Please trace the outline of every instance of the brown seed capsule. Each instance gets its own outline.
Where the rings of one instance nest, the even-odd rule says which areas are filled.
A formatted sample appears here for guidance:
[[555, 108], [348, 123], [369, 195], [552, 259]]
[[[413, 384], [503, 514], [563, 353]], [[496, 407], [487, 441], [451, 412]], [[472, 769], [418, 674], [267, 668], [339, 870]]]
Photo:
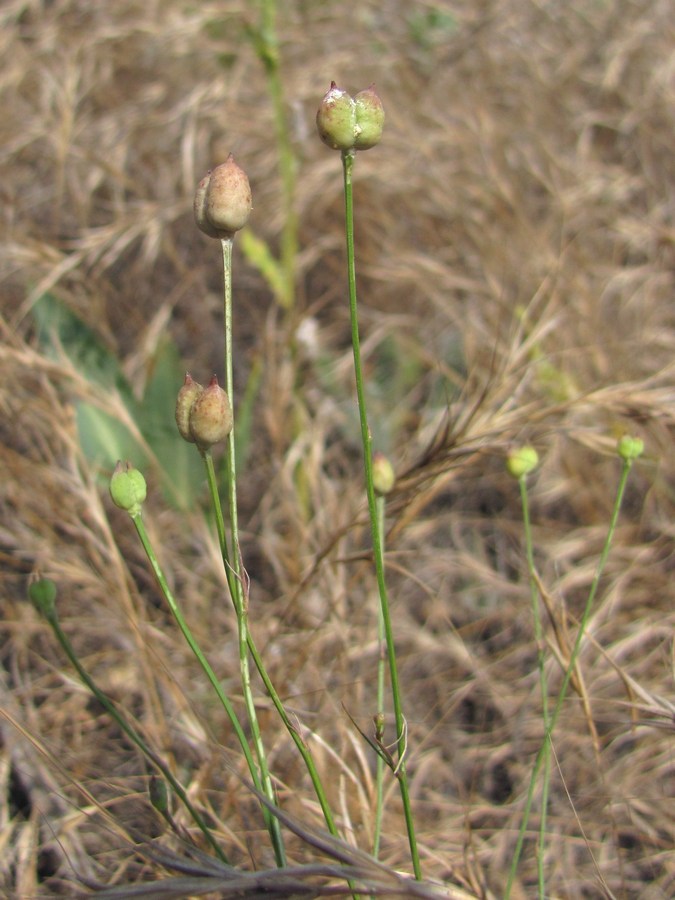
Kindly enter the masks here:
[[189, 419], [190, 411], [197, 397], [203, 392], [204, 388], [192, 378], [189, 372], [185, 376], [184, 384], [179, 391], [177, 397], [175, 411], [175, 418], [178, 429], [184, 440], [194, 444], [194, 439], [191, 434], [189, 424]]
[[189, 430], [193, 440], [201, 450], [207, 450], [213, 445], [222, 441], [228, 436], [233, 426], [233, 417], [230, 402], [227, 394], [218, 384], [217, 378], [214, 374], [209, 384], [197, 397], [191, 407], [189, 414]]
[[231, 153], [226, 162], [218, 166], [207, 174], [200, 182], [195, 193], [194, 206], [195, 221], [200, 229], [208, 236], [219, 239], [230, 239], [247, 223], [252, 207], [252, 202], [250, 186], [246, 173], [236, 164]]

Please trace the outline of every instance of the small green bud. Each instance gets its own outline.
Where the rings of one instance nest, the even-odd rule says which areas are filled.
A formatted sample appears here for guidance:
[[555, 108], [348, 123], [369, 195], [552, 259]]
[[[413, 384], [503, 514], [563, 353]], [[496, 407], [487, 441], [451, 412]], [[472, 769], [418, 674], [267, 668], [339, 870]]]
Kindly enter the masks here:
[[169, 810], [169, 796], [166, 782], [153, 773], [150, 777], [149, 786], [149, 796], [152, 807], [164, 816]]
[[508, 471], [514, 478], [519, 479], [533, 471], [538, 464], [539, 460], [537, 451], [531, 446], [527, 445], [516, 448], [508, 453], [506, 465]]
[[189, 429], [193, 440], [202, 451], [209, 449], [212, 445], [223, 441], [233, 428], [233, 417], [230, 402], [227, 394], [218, 384], [217, 378], [214, 374], [209, 384], [197, 397], [191, 407], [189, 414]]
[[47, 618], [55, 616], [55, 602], [57, 594], [56, 584], [51, 579], [45, 578], [40, 578], [29, 584], [28, 591], [29, 598], [39, 612]]
[[392, 465], [388, 458], [381, 452], [377, 451], [373, 455], [372, 467], [373, 483], [376, 492], [381, 495], [385, 495], [391, 492], [394, 486], [396, 479], [394, 470]]
[[358, 92], [354, 98], [356, 111], [356, 135], [354, 145], [355, 150], [367, 150], [378, 144], [382, 135], [385, 115], [382, 103], [372, 84], [368, 89]]
[[128, 512], [131, 517], [140, 515], [142, 502], [146, 499], [147, 487], [145, 479], [140, 471], [132, 467], [130, 463], [118, 461], [112, 476], [110, 484], [110, 491], [111, 497], [116, 506]]
[[184, 440], [194, 444], [194, 439], [190, 431], [189, 422], [190, 411], [196, 399], [200, 396], [204, 389], [199, 383], [193, 380], [189, 372], [186, 373], [184, 383], [178, 393], [176, 402], [175, 415], [176, 423], [179, 431]]
[[356, 105], [354, 99], [346, 92], [337, 87], [336, 83], [332, 80], [330, 88], [324, 96], [317, 112], [316, 121], [318, 131], [322, 141], [332, 149], [347, 150], [354, 148], [357, 124], [356, 117]]
[[200, 182], [197, 188], [194, 201], [194, 214], [197, 225], [208, 236], [219, 239], [230, 239], [247, 223], [252, 207], [251, 189], [246, 173], [236, 164], [231, 153], [226, 162], [218, 166], [207, 174]]
[[620, 457], [626, 461], [633, 461], [643, 454], [644, 448], [644, 441], [639, 437], [628, 435], [623, 435], [619, 440], [617, 444], [617, 451]]

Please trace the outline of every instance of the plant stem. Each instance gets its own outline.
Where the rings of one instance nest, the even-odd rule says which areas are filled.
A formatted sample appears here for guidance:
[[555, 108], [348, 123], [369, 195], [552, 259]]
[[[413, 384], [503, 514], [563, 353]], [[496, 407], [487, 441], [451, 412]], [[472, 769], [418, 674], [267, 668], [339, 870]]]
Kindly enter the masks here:
[[406, 767], [407, 726], [403, 713], [387, 588], [385, 580], [381, 539], [372, 471], [372, 438], [368, 424], [361, 359], [357, 309], [354, 241], [352, 176], [355, 154], [353, 150], [342, 151], [344, 185], [347, 258], [351, 329], [356, 386], [364, 459], [365, 477], [376, 575], [386, 642], [397, 738], [398, 755], [396, 773], [400, 789], [415, 879], [421, 880], [421, 869], [410, 800]]
[[[237, 620], [240, 673], [243, 695], [259, 766], [262, 791], [271, 803], [276, 805], [276, 799], [256, 711], [251, 682], [248, 651], [248, 592], [245, 586], [245, 578], [241, 558], [238, 523], [236, 475], [235, 429], [234, 424], [228, 437], [227, 463], [228, 467], [227, 487], [231, 535], [231, 558], [223, 560], [234, 576], [228, 582]], [[233, 360], [232, 296], [232, 239], [222, 239], [224, 286], [225, 354], [226, 389], [234, 410]], [[273, 845], [278, 867], [286, 866], [286, 857], [279, 820], [263, 808]], [[223, 531], [222, 544], [226, 544]]]
[[[386, 647], [383, 617], [381, 607], [378, 607], [377, 643], [378, 647], [377, 694], [377, 709], [376, 714], [378, 722], [384, 723], [384, 695], [385, 691]], [[383, 816], [383, 797], [384, 759], [382, 755], [378, 753], [376, 763], [376, 776], [375, 817], [374, 834], [372, 855], [377, 859], [379, 854]], [[380, 550], [384, 554], [384, 522], [385, 500], [384, 496], [377, 496], [378, 529], [382, 537]]]
[[[535, 638], [538, 650], [537, 655], [542, 705], [542, 715], [545, 732], [549, 726], [548, 686], [545, 665], [545, 645], [539, 605], [539, 593], [534, 560], [534, 554], [527, 488], [527, 477], [524, 473], [519, 479], [526, 548], [526, 555], [530, 586], [530, 595], [533, 617]], [[538, 888], [539, 898], [545, 897], [545, 876], [544, 867], [547, 812], [551, 766], [551, 749], [550, 744], [547, 740], [544, 744], [544, 769], [537, 854]]]
[[559, 717], [578, 658], [584, 634], [607, 560], [616, 528], [628, 477], [632, 464], [632, 460], [624, 460], [608, 531], [581, 619], [576, 637], [560, 690], [532, 770], [522, 819], [503, 900], [509, 900], [522, 850], [534, 796], [534, 790], [541, 766], [550, 754], [552, 735]]
[[229, 865], [228, 860], [199, 813], [192, 804], [185, 790], [162, 759], [155, 753], [126, 720], [103, 691], [102, 692], [81, 664], [69, 639], [61, 627], [56, 610], [51, 613], [45, 613], [48, 622], [61, 646], [83, 682], [128, 737], [152, 763], [159, 771], [185, 806], [197, 826], [201, 831], [215, 853], [222, 862]]
[[251, 776], [257, 788], [261, 790], [256, 766], [245, 735], [234, 710], [220, 683], [194, 637], [169, 587], [153, 548], [140, 513], [131, 517], [156, 578], [172, 614], [188, 645], [194, 654], [207, 677], [230, 721], [244, 753]]
[[[339, 833], [335, 824], [325, 791], [309, 748], [300, 734], [297, 727], [289, 717], [260, 656], [252, 634], [249, 629], [247, 635], [248, 649], [265, 687], [282, 721], [300, 752], [307, 769], [324, 816], [327, 827], [331, 834], [337, 837]], [[213, 503], [216, 509], [216, 521], [221, 524], [223, 520], [212, 461], [208, 452], [204, 457], [207, 465], [207, 478]], [[219, 526], [218, 530], [222, 556], [225, 564], [226, 574], [230, 590], [234, 595], [235, 587], [235, 576], [229, 562], [228, 549], [225, 540], [225, 530]]]

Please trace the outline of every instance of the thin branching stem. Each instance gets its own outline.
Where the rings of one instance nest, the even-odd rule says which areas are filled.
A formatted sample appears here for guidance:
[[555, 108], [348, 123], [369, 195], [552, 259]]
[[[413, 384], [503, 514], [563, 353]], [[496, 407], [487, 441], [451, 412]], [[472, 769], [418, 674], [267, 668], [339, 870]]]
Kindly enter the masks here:
[[[288, 715], [281, 699], [272, 682], [249, 629], [247, 633], [248, 649], [265, 687], [282, 721], [295, 743], [304, 761], [324, 816], [327, 828], [335, 837], [339, 836], [325, 791], [310, 751], [297, 726]], [[222, 511], [212, 461], [208, 452], [204, 456], [207, 469], [207, 478], [212, 499], [216, 512], [216, 523], [223, 523]], [[225, 538], [225, 529], [219, 525], [218, 530], [220, 545], [230, 592], [235, 592], [235, 576], [229, 561], [229, 554]]]
[[407, 727], [403, 712], [389, 602], [384, 572], [382, 547], [372, 469], [372, 438], [368, 423], [364, 384], [360, 351], [355, 266], [352, 175], [355, 156], [353, 149], [341, 153], [343, 163], [347, 257], [351, 329], [356, 386], [364, 459], [365, 477], [376, 575], [386, 642], [397, 738], [398, 755], [396, 773], [399, 784], [415, 879], [420, 880], [422, 876], [411, 805], [406, 767]]
[[543, 741], [533, 765], [522, 819], [512, 860], [504, 896], [504, 900], [509, 900], [515, 879], [529, 820], [536, 784], [542, 764], [546, 761], [552, 748], [552, 735], [556, 726], [579, 655], [584, 634], [607, 560], [616, 528], [629, 473], [632, 466], [632, 460], [624, 460], [608, 531], [578, 629], [575, 641], [558, 695], [546, 729]]
[[203, 819], [190, 800], [185, 790], [166, 764], [150, 747], [119, 711], [108, 697], [97, 685], [82, 665], [68, 637], [61, 627], [56, 610], [52, 612], [45, 612], [46, 618], [58, 641], [83, 682], [131, 741], [158, 770], [181, 801], [219, 859], [226, 864], [230, 863]]

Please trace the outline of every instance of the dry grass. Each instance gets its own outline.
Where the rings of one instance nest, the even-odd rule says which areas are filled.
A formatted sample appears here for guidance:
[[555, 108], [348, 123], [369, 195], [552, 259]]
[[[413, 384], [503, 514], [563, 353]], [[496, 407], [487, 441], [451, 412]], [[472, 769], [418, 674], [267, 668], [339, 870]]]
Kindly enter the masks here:
[[[351, 90], [376, 82], [388, 114], [386, 140], [357, 161], [356, 202], [363, 329], [378, 446], [392, 454], [401, 477], [390, 505], [388, 563], [410, 733], [410, 769], [425, 875], [478, 896], [501, 896], [542, 724], [516, 490], [503, 474], [503, 453], [514, 441], [533, 440], [544, 459], [532, 493], [538, 562], [549, 599], [550, 681], [554, 690], [601, 548], [618, 474], [613, 437], [624, 428], [644, 436], [648, 452], [634, 474], [580, 666], [580, 688], [571, 694], [556, 734], [547, 865], [550, 897], [671, 897], [675, 891], [673, 718], [674, 352], [675, 175], [672, 164], [675, 99], [672, 8], [668, 0], [403, 4], [392, 0], [351, 5], [291, 3], [279, 23], [285, 89], [298, 157], [301, 240], [297, 314], [285, 320], [240, 252], [236, 252], [237, 379], [242, 389], [256, 359], [265, 361], [250, 456], [240, 487], [254, 631], [280, 693], [308, 729], [347, 843], [367, 851], [373, 828], [372, 760], [342, 706], [366, 729], [374, 708], [375, 608], [351, 389], [338, 159], [313, 136], [313, 111], [332, 77]], [[147, 768], [76, 679], [25, 597], [26, 578], [35, 567], [58, 582], [60, 618], [90, 671], [173, 763], [195, 801], [208, 811], [229, 854], [248, 872], [271, 865], [255, 803], [236, 775], [244, 773], [224, 722], [169, 618], [131, 533], [79, 446], [73, 404], [85, 397], [122, 416], [119, 399], [95, 386], [62, 355], [46, 356], [35, 338], [31, 307], [48, 290], [84, 318], [142, 387], [159, 338], [168, 327], [188, 368], [201, 380], [221, 364], [217, 250], [191, 224], [191, 197], [198, 178], [232, 149], [253, 183], [256, 231], [275, 247], [283, 221], [271, 109], [262, 68], [242, 30], [249, 3], [12, 1], [2, 7], [2, 256], [0, 421], [2, 644], [0, 894], [20, 898], [72, 894], [71, 872], [112, 886], [150, 877], [161, 868], [129, 847], [162, 831], [146, 799]], [[146, 519], [198, 638], [237, 702], [235, 622], [223, 595], [216, 543], [198, 510], [186, 519], [166, 508], [152, 470]], [[261, 717], [284, 809], [309, 828], [320, 820], [300, 765], [261, 693]], [[409, 865], [396, 792], [389, 788], [382, 859], [392, 871]], [[517, 896], [534, 896], [535, 861], [528, 841]], [[308, 320], [319, 326], [299, 356], [289, 353], [293, 331]], [[315, 861], [316, 850], [291, 836], [291, 856], [297, 864]], [[204, 28], [215, 17], [227, 23], [217, 34]]]

